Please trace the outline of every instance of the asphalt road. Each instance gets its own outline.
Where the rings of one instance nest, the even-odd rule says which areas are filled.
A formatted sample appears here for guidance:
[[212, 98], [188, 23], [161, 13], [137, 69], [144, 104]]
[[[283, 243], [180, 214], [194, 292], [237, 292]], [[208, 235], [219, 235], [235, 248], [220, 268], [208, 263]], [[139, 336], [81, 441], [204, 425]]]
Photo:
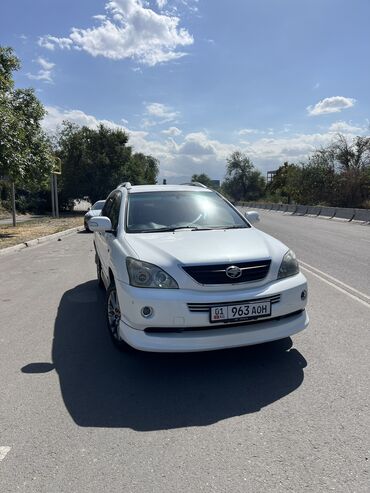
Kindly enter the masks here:
[[[363, 300], [308, 272], [310, 291], [309, 311], [311, 320], [309, 329], [290, 340], [230, 351], [177, 355], [136, 353], [127, 355], [119, 353], [113, 347], [105, 328], [102, 292], [97, 288], [91, 235], [80, 233], [0, 258], [0, 493], [26, 492], [31, 493], [212, 492], [369, 492], [369, 414], [370, 306]], [[339, 225], [345, 241], [327, 240], [332, 252], [332, 265], [313, 241], [307, 244], [299, 239], [298, 220], [314, 229], [321, 228], [321, 221], [314, 224], [301, 217], [294, 221], [270, 216], [260, 224], [266, 230], [277, 225], [280, 232], [294, 224], [286, 241], [317, 269], [330, 268], [333, 276], [343, 275], [343, 282], [357, 281], [354, 288], [367, 288], [335, 263], [338, 255], [345, 255], [351, 230], [344, 224]], [[361, 251], [369, 265], [370, 248]], [[364, 278], [367, 265], [359, 272]]]
[[307, 265], [344, 283], [370, 297], [370, 226], [354, 222], [344, 222], [340, 220], [334, 220], [264, 211], [258, 210], [261, 220], [257, 227], [282, 241], [295, 251], [298, 258]]

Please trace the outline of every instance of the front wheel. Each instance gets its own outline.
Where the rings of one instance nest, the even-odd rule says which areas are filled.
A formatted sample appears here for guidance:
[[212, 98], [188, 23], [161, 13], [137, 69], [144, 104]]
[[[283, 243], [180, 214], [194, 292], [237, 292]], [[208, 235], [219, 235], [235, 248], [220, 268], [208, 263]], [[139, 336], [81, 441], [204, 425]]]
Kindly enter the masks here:
[[107, 323], [110, 335], [114, 344], [119, 350], [124, 351], [130, 351], [132, 348], [125, 341], [120, 338], [119, 331], [119, 325], [121, 317], [121, 311], [118, 297], [116, 287], [114, 281], [112, 281], [107, 291], [106, 303], [107, 317]]

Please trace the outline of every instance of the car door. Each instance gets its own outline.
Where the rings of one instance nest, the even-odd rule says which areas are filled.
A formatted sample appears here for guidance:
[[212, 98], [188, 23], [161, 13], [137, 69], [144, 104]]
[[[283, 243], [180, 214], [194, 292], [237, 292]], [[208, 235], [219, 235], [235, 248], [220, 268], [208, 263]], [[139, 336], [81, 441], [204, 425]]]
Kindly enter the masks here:
[[[95, 245], [96, 249], [102, 268], [104, 276], [106, 277], [108, 272], [107, 259], [107, 232], [95, 232]], [[101, 213], [101, 216], [109, 217], [113, 202], [114, 198], [114, 194], [111, 194], [107, 199]]]
[[116, 234], [118, 226], [120, 209], [121, 205], [122, 195], [121, 191], [117, 191], [112, 194], [109, 198], [109, 204], [107, 204], [107, 209], [103, 215], [105, 215], [111, 220], [112, 228], [111, 232], [105, 232], [101, 233], [102, 249], [102, 255], [101, 262], [104, 274], [107, 280], [109, 277], [109, 267], [112, 267], [110, 260], [113, 242], [117, 241]]

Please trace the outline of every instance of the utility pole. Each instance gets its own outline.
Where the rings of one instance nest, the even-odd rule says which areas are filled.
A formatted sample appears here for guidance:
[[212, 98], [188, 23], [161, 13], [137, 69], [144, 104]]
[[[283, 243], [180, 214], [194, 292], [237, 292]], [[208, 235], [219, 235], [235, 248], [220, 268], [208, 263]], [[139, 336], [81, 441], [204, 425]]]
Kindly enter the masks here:
[[59, 218], [59, 210], [58, 195], [57, 178], [57, 174], [54, 173], [53, 175], [54, 177], [54, 184], [55, 202], [55, 217]]
[[51, 194], [52, 212], [52, 217], [55, 217], [55, 201], [54, 184], [54, 176], [52, 172], [51, 177]]
[[57, 175], [62, 173], [61, 172], [61, 162], [60, 158], [56, 157], [55, 156], [54, 161], [55, 161], [52, 172], [51, 177], [51, 190], [52, 212], [52, 216], [55, 217], [59, 218], [59, 211], [58, 190]]
[[12, 212], [12, 217], [13, 227], [17, 226], [16, 225], [16, 215], [15, 196], [15, 185], [13, 180], [11, 183], [11, 194]]

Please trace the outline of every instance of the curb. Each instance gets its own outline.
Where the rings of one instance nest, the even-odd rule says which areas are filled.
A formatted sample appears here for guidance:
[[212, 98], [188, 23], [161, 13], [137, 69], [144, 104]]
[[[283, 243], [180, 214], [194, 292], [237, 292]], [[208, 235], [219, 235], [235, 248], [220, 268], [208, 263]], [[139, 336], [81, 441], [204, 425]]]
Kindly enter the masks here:
[[22, 250], [28, 247], [30, 247], [50, 241], [54, 239], [58, 239], [61, 237], [66, 236], [75, 232], [83, 230], [85, 228], [82, 226], [69, 229], [56, 233], [48, 235], [35, 239], [22, 243], [6, 248], [0, 250], [0, 256], [8, 254]]

